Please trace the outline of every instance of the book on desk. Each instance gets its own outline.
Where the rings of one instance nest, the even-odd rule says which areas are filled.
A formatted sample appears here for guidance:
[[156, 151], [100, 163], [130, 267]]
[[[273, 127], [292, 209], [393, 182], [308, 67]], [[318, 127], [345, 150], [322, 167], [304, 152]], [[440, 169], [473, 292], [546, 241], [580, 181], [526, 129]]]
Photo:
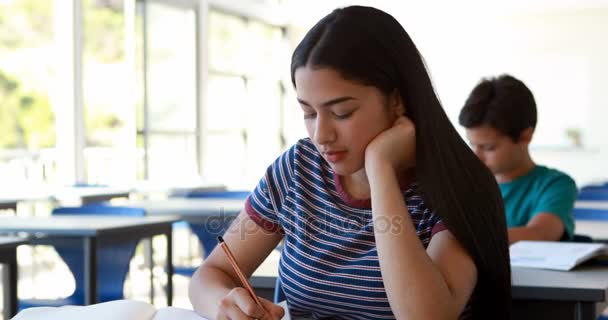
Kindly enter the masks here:
[[566, 271], [572, 270], [574, 267], [594, 258], [604, 258], [608, 257], [608, 245], [601, 243], [586, 243], [564, 242], [542, 241], [520, 241], [510, 246], [510, 256], [511, 266], [516, 267], [524, 267], [555, 270]]

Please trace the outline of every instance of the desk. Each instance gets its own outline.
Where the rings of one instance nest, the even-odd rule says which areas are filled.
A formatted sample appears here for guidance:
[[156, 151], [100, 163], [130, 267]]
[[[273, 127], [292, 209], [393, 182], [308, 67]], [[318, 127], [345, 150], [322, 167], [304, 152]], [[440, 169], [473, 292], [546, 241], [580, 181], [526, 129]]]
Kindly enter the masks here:
[[79, 202], [83, 205], [108, 201], [114, 198], [128, 198], [131, 190], [124, 188], [104, 187], [88, 186], [84, 186], [82, 187], [64, 187], [54, 190], [53, 194], [53, 198], [60, 202], [71, 201], [75, 201]]
[[203, 192], [210, 191], [215, 192], [220, 191], [224, 191], [227, 189], [224, 185], [208, 183], [199, 181], [188, 182], [184, 182], [176, 184], [168, 184], [165, 182], [160, 183], [157, 181], [138, 181], [132, 186], [131, 190], [134, 194], [142, 196], [145, 198], [163, 197], [172, 196], [183, 196], [192, 192]]
[[153, 216], [168, 216], [166, 215], [176, 216], [191, 223], [202, 224], [208, 222], [213, 219], [224, 218], [232, 219], [238, 215], [240, 211], [244, 209], [244, 200], [238, 199], [196, 198], [171, 198], [163, 200], [150, 200], [130, 201], [119, 204], [131, 207], [138, 207], [146, 209], [146, 215]]
[[[573, 271], [565, 272], [516, 267], [512, 269], [513, 288], [512, 286], [513, 306], [511, 319], [524, 320], [533, 319], [572, 320], [595, 320], [600, 313], [608, 306], [608, 266], [582, 266]], [[272, 300], [276, 279], [278, 275], [279, 252], [273, 252], [254, 273], [250, 281], [255, 290], [259, 295]]]
[[[130, 207], [134, 207], [143, 208], [148, 216], [165, 216], [170, 215], [179, 217], [182, 220], [189, 222], [193, 232], [199, 236], [203, 250], [208, 253], [215, 246], [216, 242], [214, 235], [221, 235], [226, 226], [234, 220], [239, 213], [244, 207], [244, 200], [238, 199], [196, 198], [170, 198], [162, 200], [150, 200], [128, 201], [116, 205], [122, 205]], [[192, 268], [188, 267], [177, 267], [178, 274], [187, 274], [192, 273]], [[146, 247], [146, 259], [149, 265], [151, 256]]]
[[0, 209], [3, 203], [41, 201], [76, 202], [85, 204], [108, 201], [114, 198], [128, 197], [131, 191], [127, 188], [103, 187], [98, 187], [48, 186], [35, 186], [28, 188], [19, 188], [8, 190], [0, 196]]
[[608, 220], [595, 221], [593, 220], [575, 220], [575, 233], [580, 234], [591, 236], [594, 240], [602, 242], [608, 241]]
[[3, 306], [4, 310], [4, 319], [11, 319], [17, 312], [17, 305], [18, 301], [17, 288], [18, 273], [16, 251], [17, 246], [28, 243], [27, 239], [11, 237], [0, 237], [0, 263], [4, 264], [3, 273], [3, 278], [2, 282], [3, 286], [3, 294], [4, 302]]
[[608, 266], [584, 266], [568, 272], [544, 270], [517, 267], [512, 269], [513, 287], [513, 306], [512, 319], [546, 319], [559, 320], [563, 319], [586, 320], [595, 320], [608, 304]]
[[23, 218], [19, 217], [0, 217], [0, 232], [23, 232], [35, 236], [44, 235], [48, 237], [31, 240], [35, 244], [51, 244], [55, 241], [60, 241], [62, 237], [79, 238], [83, 239], [85, 262], [84, 260], [85, 272], [84, 286], [85, 290], [85, 304], [92, 304], [98, 302], [97, 291], [97, 267], [103, 267], [103, 263], [98, 265], [97, 256], [97, 251], [102, 245], [124, 241], [139, 240], [157, 235], [165, 235], [167, 240], [167, 253], [166, 270], [168, 278], [167, 287], [167, 304], [172, 305], [172, 277], [173, 273], [172, 254], [172, 223], [179, 221], [174, 217], [126, 217], [85, 215], [85, 216], [71, 215], [69, 216], [32, 217]]

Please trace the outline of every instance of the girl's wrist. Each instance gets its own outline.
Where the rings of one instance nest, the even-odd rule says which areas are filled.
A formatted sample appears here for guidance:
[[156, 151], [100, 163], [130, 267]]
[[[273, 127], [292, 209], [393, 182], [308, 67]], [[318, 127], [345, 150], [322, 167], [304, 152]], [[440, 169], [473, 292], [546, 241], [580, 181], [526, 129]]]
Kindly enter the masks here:
[[368, 179], [372, 179], [383, 176], [387, 174], [396, 174], [396, 170], [390, 162], [380, 158], [370, 157], [366, 157], [365, 162], [365, 166], [366, 174], [368, 175]]

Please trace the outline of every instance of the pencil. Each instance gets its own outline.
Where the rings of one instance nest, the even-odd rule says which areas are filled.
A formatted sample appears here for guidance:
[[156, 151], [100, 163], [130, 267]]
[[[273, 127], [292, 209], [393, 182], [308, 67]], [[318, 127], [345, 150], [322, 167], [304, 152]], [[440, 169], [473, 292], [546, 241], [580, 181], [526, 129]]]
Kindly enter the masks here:
[[259, 306], [265, 311], [264, 307], [252, 288], [247, 279], [239, 267], [236, 260], [222, 237], [218, 235], [217, 239], [221, 247], [225, 253], [232, 267], [239, 278], [242, 284], [252, 297]]

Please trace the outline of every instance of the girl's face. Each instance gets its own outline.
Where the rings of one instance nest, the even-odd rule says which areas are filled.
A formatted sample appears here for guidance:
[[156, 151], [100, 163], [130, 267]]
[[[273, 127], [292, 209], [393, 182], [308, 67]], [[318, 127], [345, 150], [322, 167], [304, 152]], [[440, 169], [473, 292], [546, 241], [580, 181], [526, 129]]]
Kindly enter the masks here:
[[307, 66], [296, 69], [295, 78], [297, 97], [304, 114], [305, 125], [310, 138], [324, 158], [337, 174], [344, 176], [352, 175], [364, 169], [365, 148], [378, 134], [391, 127], [397, 116], [396, 105], [400, 99], [389, 98], [376, 88], [344, 79], [340, 74], [330, 68], [311, 68]]

